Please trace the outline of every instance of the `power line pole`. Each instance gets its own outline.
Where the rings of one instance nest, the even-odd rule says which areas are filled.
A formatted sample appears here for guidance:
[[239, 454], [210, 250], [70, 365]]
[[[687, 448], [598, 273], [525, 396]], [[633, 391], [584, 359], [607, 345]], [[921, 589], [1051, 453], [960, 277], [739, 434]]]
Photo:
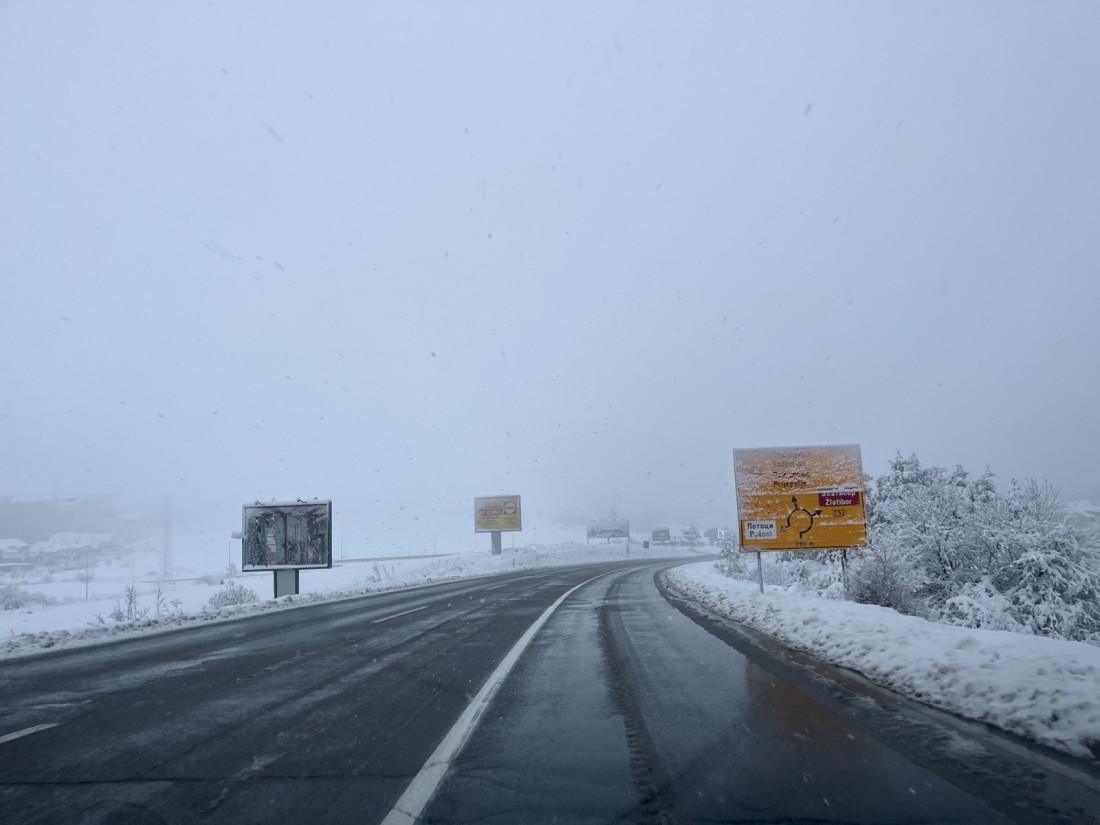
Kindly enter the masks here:
[[163, 524], [164, 530], [162, 554], [162, 563], [161, 578], [170, 580], [173, 576], [173, 566], [171, 532], [171, 509], [170, 500], [165, 499]]

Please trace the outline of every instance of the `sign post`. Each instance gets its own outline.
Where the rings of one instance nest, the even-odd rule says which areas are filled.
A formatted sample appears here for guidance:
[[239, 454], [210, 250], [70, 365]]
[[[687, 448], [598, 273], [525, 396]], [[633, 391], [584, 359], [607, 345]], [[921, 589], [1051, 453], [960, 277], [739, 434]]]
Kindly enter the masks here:
[[475, 498], [475, 533], [488, 532], [492, 534], [492, 555], [498, 555], [502, 553], [501, 531], [522, 531], [520, 495], [500, 495], [502, 496], [479, 497]]
[[846, 581], [846, 549], [868, 546], [860, 449], [858, 445], [801, 447], [737, 449], [733, 451], [738, 510], [740, 550], [757, 554], [761, 593], [763, 589], [761, 552], [842, 550], [842, 575]]

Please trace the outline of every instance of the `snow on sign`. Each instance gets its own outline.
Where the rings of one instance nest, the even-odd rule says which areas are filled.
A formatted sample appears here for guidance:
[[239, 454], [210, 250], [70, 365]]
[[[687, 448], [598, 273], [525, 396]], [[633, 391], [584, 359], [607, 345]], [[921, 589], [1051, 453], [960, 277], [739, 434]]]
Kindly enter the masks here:
[[520, 495], [503, 495], [497, 496], [475, 498], [475, 532], [522, 531], [521, 520]]
[[733, 450], [741, 551], [750, 552], [844, 549], [866, 546], [867, 538], [860, 449], [858, 445], [737, 449]]

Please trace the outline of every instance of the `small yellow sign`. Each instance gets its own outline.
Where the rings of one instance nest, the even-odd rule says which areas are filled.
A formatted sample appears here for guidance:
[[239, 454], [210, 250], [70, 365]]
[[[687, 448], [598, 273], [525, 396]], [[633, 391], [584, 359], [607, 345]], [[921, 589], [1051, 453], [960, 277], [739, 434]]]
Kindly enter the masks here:
[[734, 449], [734, 458], [741, 551], [748, 552], [819, 550], [866, 547], [867, 535], [860, 449], [858, 445]]
[[519, 495], [484, 497], [475, 498], [475, 532], [522, 531], [520, 499]]

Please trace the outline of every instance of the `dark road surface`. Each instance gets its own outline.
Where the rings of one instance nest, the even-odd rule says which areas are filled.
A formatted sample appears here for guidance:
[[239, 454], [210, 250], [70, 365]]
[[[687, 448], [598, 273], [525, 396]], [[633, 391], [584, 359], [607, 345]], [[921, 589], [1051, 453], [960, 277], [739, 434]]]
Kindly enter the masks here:
[[[993, 822], [1100, 822], [1100, 781], [1091, 766], [1073, 766], [940, 720], [843, 674], [831, 673], [663, 596], [653, 578], [661, 563], [593, 565], [456, 582], [285, 611], [184, 631], [0, 663], [0, 818], [4, 823], [378, 822], [853, 822], [886, 823]], [[433, 766], [441, 782], [416, 796], [433, 752], [440, 753], [475, 706], [484, 715], [461, 736], [454, 760]], [[495, 669], [501, 675], [496, 695], [482, 693]], [[536, 633], [527, 629], [569, 592]], [[521, 654], [514, 646], [526, 633], [532, 641]]]

